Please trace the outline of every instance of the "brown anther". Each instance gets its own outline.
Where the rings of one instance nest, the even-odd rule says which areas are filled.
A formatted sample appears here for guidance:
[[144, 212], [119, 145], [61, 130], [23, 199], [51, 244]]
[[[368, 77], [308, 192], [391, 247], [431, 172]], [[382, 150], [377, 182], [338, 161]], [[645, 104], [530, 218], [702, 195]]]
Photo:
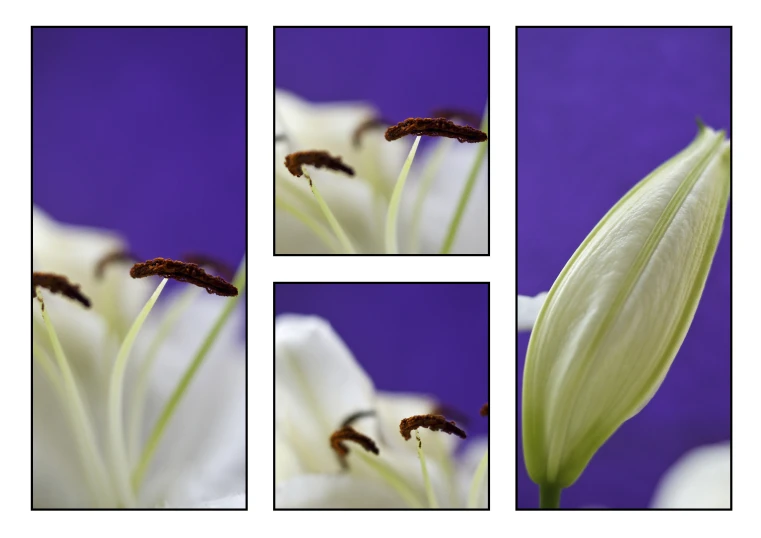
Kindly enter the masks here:
[[188, 263], [192, 263], [201, 266], [205, 266], [213, 270], [228, 282], [234, 278], [234, 272], [230, 266], [224, 262], [211, 256], [199, 253], [187, 253], [183, 255], [183, 259]]
[[349, 426], [343, 426], [333, 433], [330, 438], [330, 443], [331, 447], [336, 453], [343, 468], [347, 468], [346, 456], [350, 453], [349, 449], [344, 443], [344, 441], [351, 441], [356, 443], [363, 447], [366, 451], [379, 455], [379, 449], [373, 440], [367, 436], [358, 432]]
[[439, 403], [434, 408], [431, 412], [431, 414], [436, 415], [441, 415], [448, 416], [455, 420], [458, 424], [459, 423], [467, 425], [469, 421], [467, 416], [460, 411], [448, 405]]
[[390, 123], [387, 121], [378, 117], [374, 117], [366, 120], [359, 124], [355, 130], [352, 137], [353, 145], [355, 148], [359, 148], [363, 134], [369, 130], [380, 127], [384, 127]]
[[480, 416], [485, 417], [487, 417], [489, 414], [489, 405], [490, 404], [486, 403], [481, 407], [480, 412]]
[[455, 138], [461, 142], [467, 142], [472, 143], [483, 142], [487, 140], [487, 135], [480, 130], [467, 126], [459, 126], [448, 120], [443, 118], [409, 118], [387, 129], [385, 135], [386, 140], [392, 141], [408, 135], [429, 136], [441, 136], [451, 138]]
[[433, 111], [431, 116], [438, 118], [443, 118], [451, 120], [456, 118], [472, 126], [480, 126], [481, 118], [476, 114], [472, 112], [460, 109], [452, 108], [441, 108]]
[[333, 170], [344, 172], [350, 176], [354, 176], [354, 170], [342, 162], [340, 157], [334, 157], [324, 151], [302, 151], [289, 154], [285, 159], [285, 165], [291, 174], [300, 178], [303, 174], [302, 165], [311, 165], [320, 168], [327, 168]]
[[354, 413], [346, 418], [342, 423], [342, 427], [350, 426], [359, 419], [364, 418], [370, 416], [375, 416], [376, 412], [373, 410], [369, 410], [367, 411], [361, 411]]
[[139, 258], [128, 251], [122, 250], [117, 250], [107, 254], [100, 259], [96, 265], [95, 270], [95, 278], [100, 279], [104, 276], [105, 268], [113, 263], [123, 261], [129, 261], [133, 263]]
[[428, 415], [417, 415], [403, 419], [400, 424], [400, 433], [405, 440], [409, 440], [411, 436], [410, 432], [419, 428], [424, 427], [434, 431], [441, 431], [448, 434], [454, 434], [464, 439], [467, 437], [465, 432], [457, 426], [454, 421], [447, 421], [445, 417], [441, 415], [426, 414]]
[[130, 271], [130, 277], [135, 278], [141, 278], [155, 275], [189, 283], [206, 289], [207, 293], [223, 296], [238, 296], [237, 288], [222, 278], [210, 275], [196, 264], [161, 258], [156, 258], [142, 263], [135, 264]]
[[64, 276], [51, 273], [33, 272], [32, 287], [32, 298], [36, 298], [36, 287], [41, 287], [47, 289], [53, 293], [57, 293], [79, 302], [88, 309], [91, 305], [90, 300], [80, 292], [80, 286], [75, 284], [70, 283], [68, 279]]

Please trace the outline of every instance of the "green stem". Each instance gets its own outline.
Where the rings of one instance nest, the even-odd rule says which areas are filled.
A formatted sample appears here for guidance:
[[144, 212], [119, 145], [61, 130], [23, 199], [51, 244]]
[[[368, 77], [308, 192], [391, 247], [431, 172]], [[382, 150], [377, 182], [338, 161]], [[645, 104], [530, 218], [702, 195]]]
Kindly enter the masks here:
[[540, 486], [540, 508], [547, 509], [556, 509], [560, 508], [560, 500], [562, 488], [552, 485], [545, 484]]

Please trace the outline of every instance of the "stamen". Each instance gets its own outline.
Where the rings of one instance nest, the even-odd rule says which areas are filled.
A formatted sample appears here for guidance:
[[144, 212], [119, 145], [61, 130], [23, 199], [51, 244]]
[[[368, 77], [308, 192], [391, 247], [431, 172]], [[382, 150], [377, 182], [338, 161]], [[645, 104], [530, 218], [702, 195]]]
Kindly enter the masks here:
[[467, 437], [465, 432], [458, 427], [454, 421], [447, 421], [445, 417], [441, 415], [425, 414], [427, 415], [417, 415], [403, 419], [400, 424], [400, 432], [405, 440], [409, 440], [411, 436], [410, 432], [419, 428], [424, 427], [434, 431], [441, 431], [448, 434], [454, 434], [463, 439]]
[[366, 411], [361, 411], [354, 413], [345, 419], [342, 424], [342, 427], [346, 427], [350, 426], [359, 419], [364, 418], [370, 416], [375, 416], [376, 412], [373, 410]]
[[156, 258], [142, 263], [135, 264], [130, 271], [130, 277], [135, 278], [140, 278], [157, 275], [166, 278], [171, 278], [182, 282], [186, 282], [206, 289], [207, 293], [223, 296], [238, 296], [238, 289], [227, 281], [220, 277], [211, 276], [196, 264], [162, 258]]
[[365, 132], [378, 127], [384, 127], [390, 123], [387, 121], [378, 117], [374, 117], [366, 120], [359, 124], [355, 130], [352, 136], [353, 145], [355, 148], [359, 148], [361, 144], [361, 138]]
[[285, 165], [289, 172], [296, 177], [301, 177], [303, 174], [302, 165], [311, 165], [320, 168], [327, 168], [332, 170], [344, 172], [350, 176], [354, 176], [354, 170], [342, 162], [340, 157], [334, 157], [324, 151], [302, 151], [289, 154], [285, 159]]
[[487, 401], [481, 408], [480, 412], [480, 416], [485, 417], [487, 417], [489, 414], [489, 405]]
[[186, 253], [183, 257], [186, 262], [196, 264], [200, 266], [205, 266], [213, 270], [226, 280], [231, 281], [234, 277], [234, 272], [231, 266], [220, 260], [211, 256], [200, 253]]
[[100, 279], [104, 276], [105, 268], [113, 263], [123, 261], [129, 261], [133, 263], [140, 258], [133, 254], [124, 250], [118, 250], [107, 254], [100, 259], [96, 265], [95, 270], [95, 278]]
[[[37, 298], [36, 287], [41, 287], [47, 289], [53, 293], [61, 294], [69, 298], [77, 301], [87, 308], [91, 306], [90, 300], [79, 291], [80, 286], [70, 283], [68, 279], [64, 276], [51, 273], [33, 272], [32, 285], [32, 298]], [[44, 302], [41, 307], [44, 309]]]
[[340, 463], [344, 469], [348, 468], [346, 457], [350, 451], [343, 441], [351, 441], [356, 443], [363, 447], [366, 451], [379, 455], [379, 449], [373, 440], [367, 436], [358, 432], [350, 426], [344, 426], [333, 433], [330, 438], [331, 448], [337, 453]]
[[461, 109], [453, 108], [440, 108], [432, 111], [432, 116], [438, 118], [443, 118], [451, 120], [455, 118], [459, 119], [472, 126], [477, 126], [481, 123], [481, 118], [479, 115], [472, 112]]
[[388, 128], [385, 134], [386, 140], [393, 141], [408, 135], [427, 136], [441, 136], [451, 138], [455, 138], [461, 142], [475, 143], [487, 141], [487, 135], [483, 132], [477, 129], [467, 126], [459, 126], [450, 121], [443, 118], [409, 118], [393, 126]]

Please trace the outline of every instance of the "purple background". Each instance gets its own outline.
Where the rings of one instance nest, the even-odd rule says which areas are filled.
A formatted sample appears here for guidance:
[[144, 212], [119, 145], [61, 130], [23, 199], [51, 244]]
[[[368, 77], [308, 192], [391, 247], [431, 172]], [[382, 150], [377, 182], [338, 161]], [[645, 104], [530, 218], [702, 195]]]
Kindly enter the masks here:
[[379, 108], [381, 115], [391, 121], [400, 121], [411, 116], [428, 116], [436, 107], [457, 107], [482, 115], [488, 95], [488, 28], [275, 28], [275, 83], [278, 88], [289, 90], [310, 101], [361, 100], [370, 102]]
[[121, 28], [38, 28], [33, 30], [33, 202], [60, 221], [114, 229], [127, 238], [133, 251], [141, 257], [179, 257], [190, 250], [213, 255], [236, 268], [245, 251], [246, 199], [246, 29]]
[[489, 292], [487, 284], [275, 284], [275, 314], [292, 313], [318, 315], [328, 320], [375, 383], [376, 389], [388, 391], [402, 391], [428, 394], [466, 415], [469, 420], [464, 428], [468, 435], [487, 435], [489, 422], [478, 414], [482, 405], [488, 401], [489, 319]]
[[[709, 127], [730, 128], [730, 29], [518, 29], [518, 292], [532, 295], [549, 288], [567, 260], [608, 209], [646, 174], [685, 147], [696, 134], [695, 117], [700, 116]], [[686, 340], [659, 392], [641, 413], [623, 425], [593, 458], [578, 482], [563, 492], [562, 506], [568, 508], [595, 505], [635, 508], [648, 506], [658, 479], [675, 460], [692, 447], [730, 438], [730, 224], [728, 218], [701, 302]], [[532, 508], [538, 506], [538, 489], [526, 472], [519, 442], [518, 481], [518, 508]], [[518, 336], [519, 381], [522, 377], [528, 333]]]

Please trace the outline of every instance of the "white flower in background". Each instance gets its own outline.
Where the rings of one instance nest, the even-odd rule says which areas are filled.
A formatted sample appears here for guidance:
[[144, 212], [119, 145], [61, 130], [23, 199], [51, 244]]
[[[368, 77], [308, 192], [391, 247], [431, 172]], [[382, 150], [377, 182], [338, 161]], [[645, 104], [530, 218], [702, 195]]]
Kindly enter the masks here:
[[[275, 196], [276, 200], [275, 249], [278, 254], [335, 253], [439, 253], [486, 254], [488, 250], [488, 183], [487, 143], [461, 144], [452, 139], [429, 140], [426, 146], [432, 147], [408, 166], [418, 145], [420, 136], [413, 143], [407, 138], [390, 142], [384, 140], [384, 129], [374, 128], [365, 131], [355, 145], [355, 130], [367, 121], [379, 117], [371, 106], [352, 103], [310, 104], [287, 92], [278, 90], [276, 94]], [[308, 177], [293, 177], [284, 164], [285, 156], [300, 151], [325, 151], [355, 170], [354, 178], [337, 171], [309, 167]], [[312, 193], [309, 177], [314, 187]]]
[[561, 489], [574, 483], [596, 451], [624, 421], [638, 413], [650, 400], [665, 377], [693, 319], [721, 233], [729, 195], [729, 144], [723, 133], [702, 126], [696, 138], [688, 147], [642, 180], [611, 209], [580, 246], [553, 285], [540, 312], [528, 346], [523, 381], [523, 440], [527, 471], [540, 488], [543, 506], [557, 505]]
[[534, 325], [547, 296], [547, 292], [543, 292], [533, 297], [518, 295], [517, 331], [530, 331]]
[[[488, 507], [487, 440], [470, 441], [465, 454], [455, 459], [456, 438], [441, 431], [419, 430], [421, 450], [415, 437], [406, 442], [400, 433], [400, 420], [415, 415], [432, 413], [437, 405], [431, 398], [419, 395], [376, 392], [371, 381], [327, 322], [315, 317], [288, 315], [276, 319], [275, 417], [275, 460], [276, 508], [359, 508]], [[357, 443], [345, 443], [350, 451], [343, 463], [331, 446], [331, 437], [348, 419], [355, 431], [373, 441], [380, 454], [369, 453]]]
[[731, 458], [730, 442], [725, 442], [696, 448], [683, 455], [664, 475], [659, 482], [651, 504], [651, 508], [690, 509], [731, 508]]
[[[232, 312], [238, 298], [218, 297], [190, 285], [175, 295], [158, 298], [166, 282], [165, 278], [154, 292], [152, 279], [132, 280], [128, 265], [120, 263], [106, 267], [101, 278], [95, 278], [95, 266], [109, 253], [124, 250], [124, 243], [115, 235], [100, 230], [59, 224], [35, 207], [33, 218], [33, 270], [65, 276], [91, 303], [91, 308], [41, 288], [35, 290], [45, 309], [33, 298], [33, 504], [34, 508], [245, 507], [245, 350], [242, 334], [242, 315]], [[245, 283], [244, 269], [234, 282], [242, 294]]]

